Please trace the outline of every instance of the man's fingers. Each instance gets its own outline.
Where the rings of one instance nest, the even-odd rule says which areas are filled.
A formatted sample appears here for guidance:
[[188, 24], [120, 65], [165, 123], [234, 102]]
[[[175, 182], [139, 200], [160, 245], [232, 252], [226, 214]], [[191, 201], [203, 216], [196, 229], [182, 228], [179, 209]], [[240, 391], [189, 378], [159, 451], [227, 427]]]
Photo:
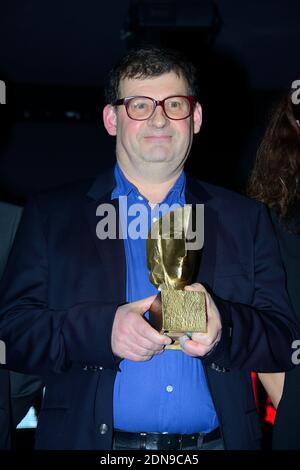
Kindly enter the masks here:
[[206, 334], [200, 333], [193, 333], [191, 339], [196, 342], [200, 343], [206, 346], [209, 346], [216, 341], [216, 335], [213, 337], [207, 333]]
[[[159, 346], [164, 345], [170, 344], [172, 342], [171, 339], [166, 336], [162, 335], [156, 330], [143, 318], [141, 322], [138, 323], [138, 327], [136, 331], [138, 334], [155, 345]], [[142, 316], [150, 307], [157, 295], [153, 295], [144, 299], [131, 303], [131, 310], [136, 313], [140, 314]]]
[[142, 315], [148, 310], [156, 297], [156, 295], [153, 295], [148, 297], [131, 303], [132, 311], [134, 311], [139, 314]]
[[190, 340], [190, 338], [186, 335], [184, 335], [180, 337], [179, 340], [180, 345], [182, 349], [184, 349], [186, 341]]
[[[144, 360], [148, 360], [154, 356], [160, 354], [164, 349], [164, 345], [157, 346], [151, 347], [148, 343], [145, 347], [145, 343], [139, 337], [136, 342], [133, 338], [128, 338], [125, 345], [123, 343], [125, 357], [132, 360], [137, 360], [143, 361]], [[132, 355], [137, 356], [133, 359], [132, 359]]]
[[202, 284], [198, 283], [193, 283], [193, 284], [186, 286], [185, 286], [184, 290], [189, 291], [196, 291], [208, 293], [207, 292], [205, 288]]
[[166, 345], [172, 342], [170, 338], [161, 334], [149, 325], [143, 316], [157, 296], [153, 295], [144, 299], [124, 305], [118, 308], [114, 321], [112, 331], [112, 350], [117, 356], [135, 361], [149, 360], [152, 356], [161, 352]]
[[187, 354], [194, 357], [204, 356], [206, 354], [210, 351], [211, 347], [203, 344], [201, 344], [190, 339], [186, 336], [183, 336], [179, 339], [182, 350]]
[[161, 351], [165, 345], [170, 344], [171, 340], [171, 339], [166, 336], [162, 335], [159, 335], [159, 341], [154, 342], [148, 339], [150, 338], [139, 335], [135, 335], [135, 336], [131, 338], [131, 340], [132, 346], [136, 345], [144, 349], [150, 353]]
[[168, 337], [159, 333], [145, 321], [145, 324], [142, 325], [138, 332], [138, 334], [142, 336], [145, 339], [149, 341], [153, 344], [158, 346], [170, 344], [173, 341]]

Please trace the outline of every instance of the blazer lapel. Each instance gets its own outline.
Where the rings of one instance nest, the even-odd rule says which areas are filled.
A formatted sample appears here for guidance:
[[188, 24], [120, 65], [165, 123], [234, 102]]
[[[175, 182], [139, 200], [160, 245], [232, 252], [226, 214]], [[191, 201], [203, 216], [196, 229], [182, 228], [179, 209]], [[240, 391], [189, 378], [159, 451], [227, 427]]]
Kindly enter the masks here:
[[[126, 264], [123, 240], [119, 238], [118, 234], [119, 218], [119, 214], [118, 199], [111, 200], [111, 192], [115, 186], [113, 171], [98, 177], [95, 181], [87, 194], [85, 206], [85, 213], [90, 230], [90, 234], [99, 256], [99, 268], [104, 270], [107, 281], [106, 287], [107, 289], [106, 294], [109, 299], [122, 303], [126, 301]], [[114, 207], [116, 216], [115, 220], [117, 229], [116, 238], [108, 238], [101, 240], [97, 237], [96, 228], [102, 217], [95, 215], [100, 204], [109, 204]]]
[[212, 207], [213, 203], [212, 196], [202, 187], [200, 183], [187, 177], [186, 196], [186, 202], [193, 205], [198, 204], [204, 204], [204, 244], [200, 256], [200, 264], [196, 279], [199, 282], [209, 289], [213, 289], [215, 270], [217, 246], [218, 220], [218, 212]]

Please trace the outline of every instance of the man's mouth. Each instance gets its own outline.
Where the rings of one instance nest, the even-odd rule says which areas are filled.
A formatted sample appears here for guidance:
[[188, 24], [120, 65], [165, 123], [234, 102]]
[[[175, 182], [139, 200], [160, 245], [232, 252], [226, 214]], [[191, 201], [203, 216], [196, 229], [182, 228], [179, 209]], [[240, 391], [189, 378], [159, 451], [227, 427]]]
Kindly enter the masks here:
[[169, 142], [172, 138], [172, 136], [170, 135], [148, 135], [150, 136], [146, 136], [143, 138], [147, 141], [145, 142], [158, 143], [162, 143]]

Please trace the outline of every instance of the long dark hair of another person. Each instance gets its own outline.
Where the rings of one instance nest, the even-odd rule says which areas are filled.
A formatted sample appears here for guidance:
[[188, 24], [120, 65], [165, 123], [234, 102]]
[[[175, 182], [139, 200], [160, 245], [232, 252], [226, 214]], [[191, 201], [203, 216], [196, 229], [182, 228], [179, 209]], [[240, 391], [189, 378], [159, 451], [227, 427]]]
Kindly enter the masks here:
[[299, 124], [300, 104], [296, 105], [292, 102], [290, 93], [281, 99], [279, 104], [272, 113], [271, 118], [263, 139], [259, 147], [252, 174], [250, 178], [247, 191], [248, 195], [264, 203], [271, 209], [275, 211], [280, 221], [286, 227], [288, 231], [295, 233], [300, 233], [300, 128]]

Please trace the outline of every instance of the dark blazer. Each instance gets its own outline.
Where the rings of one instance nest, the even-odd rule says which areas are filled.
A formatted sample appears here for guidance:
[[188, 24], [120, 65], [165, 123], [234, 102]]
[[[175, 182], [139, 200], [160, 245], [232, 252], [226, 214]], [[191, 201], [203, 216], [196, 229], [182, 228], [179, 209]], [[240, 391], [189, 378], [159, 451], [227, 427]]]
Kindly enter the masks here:
[[9, 411], [10, 395], [10, 391], [9, 372], [4, 370], [0, 370], [0, 449], [9, 449], [11, 444], [10, 439], [10, 415]]
[[[282, 398], [278, 406], [273, 434], [273, 449], [296, 450], [300, 450], [300, 440], [299, 436], [300, 432], [300, 363], [294, 369], [286, 373]], [[287, 280], [287, 288], [295, 314], [300, 322], [300, 234], [292, 233], [279, 221], [276, 215], [272, 212], [272, 219], [279, 245]]]
[[[22, 209], [7, 203], [0, 202], [0, 279], [4, 270], [7, 260], [13, 241], [18, 224], [20, 220]], [[10, 426], [11, 422], [10, 401], [10, 377], [8, 371], [2, 369], [0, 372], [0, 449], [8, 449], [10, 446]]]
[[[112, 410], [114, 381], [120, 360], [113, 355], [111, 347], [111, 331], [117, 306], [126, 301], [126, 271], [123, 241], [116, 239], [98, 240], [95, 227], [99, 220], [95, 212], [100, 203], [110, 203], [111, 192], [115, 184], [112, 172], [89, 181], [46, 192], [31, 199], [25, 210], [2, 287], [0, 311], [0, 335], [7, 343], [7, 363], [16, 370], [45, 375], [46, 391], [39, 419], [36, 447], [46, 449], [111, 449], [113, 422]], [[223, 189], [188, 179], [186, 193], [187, 203], [205, 203], [205, 239], [197, 280], [205, 284], [212, 292], [222, 318], [223, 329], [220, 343], [204, 360], [207, 379], [219, 418], [226, 449], [257, 449], [260, 445], [261, 432], [252, 391], [250, 370], [275, 371], [291, 368], [291, 342], [299, 335], [284, 287], [284, 276], [276, 242], [268, 216], [263, 205]]]
[[[42, 382], [39, 378], [16, 373], [1, 369], [0, 372], [0, 449], [6, 449], [10, 448], [11, 435], [11, 429], [16, 427], [26, 414], [32, 404], [38, 393], [41, 393], [42, 386]], [[22, 208], [8, 203], [0, 202], [0, 278], [2, 277], [13, 242], [15, 235], [22, 213]]]

